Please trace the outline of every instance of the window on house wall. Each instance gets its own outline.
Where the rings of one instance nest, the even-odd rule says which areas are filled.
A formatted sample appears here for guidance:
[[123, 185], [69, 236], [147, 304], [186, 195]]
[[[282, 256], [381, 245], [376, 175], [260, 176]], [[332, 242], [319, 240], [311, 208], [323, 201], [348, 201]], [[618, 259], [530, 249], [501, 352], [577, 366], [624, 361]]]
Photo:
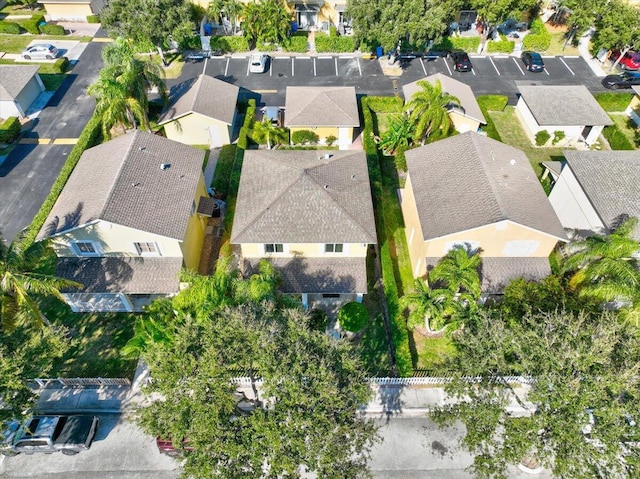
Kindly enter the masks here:
[[325, 253], [343, 253], [344, 249], [344, 245], [342, 244], [325, 244], [325, 250], [324, 248]]
[[275, 244], [265, 244], [264, 247], [265, 253], [283, 253], [284, 249], [283, 244], [277, 244], [273, 243]]
[[160, 255], [159, 251], [158, 246], [155, 242], [135, 242], [134, 244], [135, 248], [139, 255]]
[[97, 247], [95, 243], [91, 241], [79, 241], [73, 243], [73, 247], [76, 253], [77, 254], [83, 256], [98, 256], [99, 252]]

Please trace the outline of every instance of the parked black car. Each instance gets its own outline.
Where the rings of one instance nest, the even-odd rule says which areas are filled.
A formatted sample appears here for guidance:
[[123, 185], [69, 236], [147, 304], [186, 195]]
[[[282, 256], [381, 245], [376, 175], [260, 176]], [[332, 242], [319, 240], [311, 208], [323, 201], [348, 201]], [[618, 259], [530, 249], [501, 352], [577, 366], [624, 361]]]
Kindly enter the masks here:
[[472, 64], [467, 53], [462, 51], [455, 51], [450, 54], [450, 58], [452, 59], [453, 63], [454, 70], [461, 72], [468, 72], [472, 70]]
[[545, 69], [544, 63], [540, 54], [536, 52], [530, 51], [524, 51], [521, 56], [521, 58], [527, 70], [534, 72], [541, 72]]
[[633, 86], [640, 86], [640, 72], [632, 72], [628, 71], [620, 74], [614, 75], [609, 75], [603, 78], [602, 83], [603, 86], [610, 89], [615, 89], [630, 88]]

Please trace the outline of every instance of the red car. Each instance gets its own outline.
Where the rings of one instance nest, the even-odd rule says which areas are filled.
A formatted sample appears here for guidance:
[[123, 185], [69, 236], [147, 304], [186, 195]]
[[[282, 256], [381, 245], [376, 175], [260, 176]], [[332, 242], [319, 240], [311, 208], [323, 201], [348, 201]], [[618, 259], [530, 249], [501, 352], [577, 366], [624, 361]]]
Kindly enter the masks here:
[[156, 444], [159, 450], [159, 452], [170, 456], [181, 456], [185, 451], [187, 452], [195, 450], [193, 447], [188, 445], [189, 443], [189, 439], [183, 439], [182, 443], [180, 448], [175, 447], [171, 438], [163, 438], [159, 436], [156, 439]]
[[[640, 69], [640, 54], [632, 51], [627, 51], [619, 62], [620, 67], [627, 70], [636, 70]], [[615, 62], [619, 58], [620, 54], [620, 50], [614, 50], [611, 54], [611, 60]]]

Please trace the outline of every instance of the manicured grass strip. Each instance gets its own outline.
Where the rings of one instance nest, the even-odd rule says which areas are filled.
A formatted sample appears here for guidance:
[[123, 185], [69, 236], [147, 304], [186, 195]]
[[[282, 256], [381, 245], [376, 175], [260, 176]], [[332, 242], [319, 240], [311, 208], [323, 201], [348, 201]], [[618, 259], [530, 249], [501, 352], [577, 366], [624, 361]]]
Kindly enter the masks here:
[[600, 92], [594, 94], [595, 99], [604, 110], [608, 112], [624, 112], [629, 105], [634, 95], [635, 94], [622, 92]]
[[477, 101], [486, 120], [486, 125], [482, 127], [482, 130], [486, 132], [488, 137], [496, 140], [501, 141], [501, 138], [491, 116], [489, 115], [489, 111], [503, 111], [508, 102], [508, 97], [501, 95], [483, 95], [477, 97]]
[[53, 74], [43, 73], [39, 72], [39, 75], [47, 91], [56, 91], [64, 81], [67, 77], [63, 74]]
[[228, 195], [229, 183], [236, 156], [236, 145], [224, 145], [221, 149], [214, 174], [213, 187], [217, 193]]

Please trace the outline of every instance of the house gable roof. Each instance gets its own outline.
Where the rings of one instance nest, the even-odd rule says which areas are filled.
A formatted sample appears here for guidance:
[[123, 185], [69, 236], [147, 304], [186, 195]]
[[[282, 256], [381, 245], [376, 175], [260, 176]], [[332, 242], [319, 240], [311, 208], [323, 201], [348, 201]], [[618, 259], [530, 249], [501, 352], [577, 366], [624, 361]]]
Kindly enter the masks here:
[[562, 226], [546, 196], [525, 154], [517, 149], [473, 132], [468, 132], [405, 152], [409, 175], [415, 198], [420, 223], [425, 240], [432, 239], [507, 220], [523, 225], [562, 240], [567, 240]]
[[359, 127], [359, 119], [355, 87], [306, 87], [288, 86], [286, 90], [285, 111], [285, 127], [314, 126]]
[[562, 86], [552, 85], [520, 85], [518, 87], [521, 96], [537, 122], [541, 126], [574, 126], [589, 125], [593, 126], [606, 125], [612, 125], [613, 122], [584, 85], [566, 85]]
[[0, 100], [14, 100], [37, 73], [39, 69], [39, 65], [26, 65], [22, 66], [8, 65], [0, 65]]
[[[39, 240], [86, 224], [92, 221], [101, 220], [176, 239], [183, 240], [202, 169], [204, 151], [146, 132], [136, 130], [85, 151], [81, 157], [38, 235]], [[169, 166], [162, 170], [162, 164]]]
[[231, 243], [376, 243], [375, 225], [366, 158], [362, 151], [333, 151], [326, 155], [327, 151], [301, 150], [247, 150], [244, 157], [231, 239]]
[[[163, 112], [159, 120], [159, 124], [164, 124], [190, 113], [198, 113], [225, 123], [228, 125], [232, 125], [236, 109], [239, 87], [201, 73], [187, 88], [186, 91], [176, 91], [169, 105]], [[176, 89], [180, 90], [185, 85], [179, 85]]]
[[[486, 120], [481, 110], [473, 92], [470, 86], [451, 77], [438, 73], [433, 75], [428, 76], [423, 79], [434, 85], [439, 80], [443, 91], [453, 96], [457, 97], [460, 101], [460, 105], [463, 111], [464, 115], [486, 125]], [[406, 104], [410, 101], [415, 93], [422, 89], [418, 84], [419, 80], [402, 86]]]
[[[640, 218], [640, 190], [638, 186], [640, 182], [640, 151], [583, 151], [567, 150], [563, 152], [568, 166], [596, 211], [608, 229], [615, 228], [623, 216], [634, 216]], [[636, 239], [640, 240], [640, 228], [633, 234]]]

